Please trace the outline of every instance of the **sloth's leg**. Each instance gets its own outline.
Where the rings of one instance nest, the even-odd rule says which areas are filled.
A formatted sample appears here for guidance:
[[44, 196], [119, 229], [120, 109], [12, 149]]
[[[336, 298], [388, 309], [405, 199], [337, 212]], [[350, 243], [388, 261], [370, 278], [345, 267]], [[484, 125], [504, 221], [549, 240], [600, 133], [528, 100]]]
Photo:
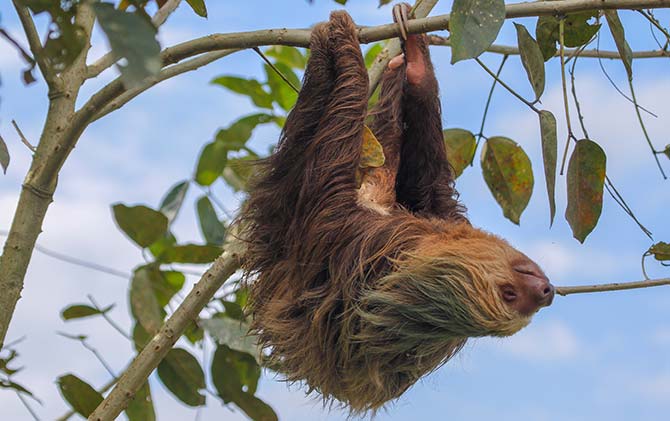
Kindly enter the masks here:
[[[340, 212], [349, 213], [356, 203], [356, 170], [359, 164], [367, 102], [368, 79], [357, 35], [357, 29], [347, 12], [333, 12], [327, 25], [329, 47], [327, 52], [318, 52], [327, 55], [332, 67], [333, 87], [322, 108], [313, 116], [318, 122], [314, 133], [308, 141], [299, 162], [303, 176], [299, 186], [300, 192], [297, 202], [296, 212], [306, 215], [308, 219], [302, 222], [307, 224], [324, 212], [333, 217], [343, 218]], [[311, 98], [301, 93], [299, 99], [312, 106]]]
[[447, 159], [442, 133], [441, 110], [438, 92], [438, 85], [435, 76], [425, 35], [410, 35], [405, 44], [406, 80], [403, 98], [403, 109], [404, 127], [400, 163], [396, 185], [397, 198], [399, 203], [414, 212], [424, 215], [445, 218], [460, 218], [464, 209], [459, 205], [454, 187], [453, 174]]

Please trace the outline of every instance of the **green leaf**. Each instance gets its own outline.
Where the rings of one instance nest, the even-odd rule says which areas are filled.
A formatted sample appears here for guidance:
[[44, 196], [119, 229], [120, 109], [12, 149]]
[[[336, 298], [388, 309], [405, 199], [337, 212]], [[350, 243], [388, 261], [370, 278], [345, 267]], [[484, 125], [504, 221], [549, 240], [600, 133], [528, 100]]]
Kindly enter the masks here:
[[212, 360], [212, 380], [220, 395], [226, 403], [234, 401], [237, 394], [243, 391], [247, 391], [253, 395], [257, 388], [258, 380], [261, 374], [260, 367], [252, 356], [246, 353], [236, 351], [224, 345], [219, 345], [216, 350]]
[[[598, 10], [590, 10], [566, 15], [564, 25], [564, 43], [566, 47], [579, 47], [585, 44], [597, 33], [600, 28], [600, 23], [589, 23], [590, 20], [598, 15]], [[538, 18], [536, 29], [536, 38], [543, 55], [545, 62], [556, 55], [557, 49], [556, 45], [560, 38], [559, 23], [559, 19], [553, 16], [545, 15]]]
[[224, 250], [219, 246], [211, 245], [186, 244], [173, 247], [165, 251], [160, 257], [161, 262], [168, 263], [204, 264], [213, 262]]
[[202, 17], [207, 17], [207, 10], [206, 5], [204, 0], [186, 0], [196, 14]]
[[175, 219], [182, 205], [184, 199], [189, 187], [189, 180], [185, 180], [174, 185], [163, 199], [160, 206], [160, 212], [166, 216], [168, 220], [168, 224], [171, 224]]
[[517, 34], [518, 45], [520, 52], [521, 60], [535, 94], [535, 99], [538, 100], [543, 93], [545, 86], [545, 76], [544, 61], [542, 51], [537, 43], [528, 32], [526, 28], [522, 25], [514, 23]]
[[377, 57], [382, 51], [384, 47], [384, 42], [379, 42], [371, 45], [366, 52], [364, 56], [364, 59], [366, 67], [369, 68]]
[[140, 246], [144, 248], [159, 240], [166, 232], [168, 224], [167, 218], [161, 213], [142, 205], [129, 207], [120, 203], [113, 205], [113, 213], [117, 224], [122, 231], [132, 240]]
[[539, 115], [540, 123], [542, 150], [543, 160], [546, 184], [550, 208], [550, 226], [553, 225], [556, 210], [555, 199], [555, 191], [557, 159], [557, 134], [556, 121], [554, 116], [550, 111], [542, 110]]
[[503, 210], [504, 216], [518, 225], [522, 212], [526, 207], [531, 197], [534, 181], [530, 160], [524, 151], [513, 140], [503, 137], [492, 137], [487, 140], [482, 150], [481, 164], [484, 178], [494, 197]]
[[669, 160], [670, 158], [670, 144], [668, 144], [663, 151], [663, 155], [664, 153], [668, 158]]
[[195, 179], [200, 185], [209, 186], [219, 177], [226, 166], [228, 149], [223, 142], [214, 141], [206, 145], [202, 151], [197, 166]]
[[204, 336], [204, 329], [200, 328], [196, 321], [191, 321], [184, 332], [184, 337], [186, 337], [188, 341], [195, 345], [197, 343], [203, 340]]
[[239, 303], [230, 301], [220, 300], [221, 303], [224, 307], [225, 311], [224, 315], [235, 320], [243, 321], [245, 320], [244, 311]]
[[155, 268], [150, 266], [143, 266], [135, 270], [131, 284], [129, 293], [130, 297], [130, 304], [132, 315], [145, 330], [150, 334], [155, 334], [160, 328], [163, 322], [164, 313], [154, 290], [154, 282], [151, 278], [155, 276]]
[[149, 246], [149, 250], [154, 257], [158, 257], [168, 249], [176, 245], [176, 239], [174, 235], [170, 232], [166, 232], [164, 236], [160, 239]]
[[263, 108], [272, 109], [273, 97], [264, 90], [262, 85], [256, 79], [245, 79], [240, 77], [230, 76], [223, 76], [214, 79], [212, 83], [222, 86], [236, 93], [248, 96], [256, 106]]
[[139, 390], [138, 390], [130, 401], [125, 411], [128, 421], [155, 421], [156, 417], [151, 395], [150, 387], [148, 382], [145, 382]]
[[485, 51], [495, 41], [505, 19], [505, 7], [504, 0], [454, 0], [450, 17], [449, 28], [452, 47], [452, 64], [462, 60], [477, 57]]
[[219, 395], [225, 403], [233, 402], [239, 407], [253, 420], [266, 421], [273, 421], [279, 419], [271, 407], [253, 395], [255, 392], [260, 374], [260, 368], [250, 355], [230, 349], [224, 345], [220, 345], [213, 356], [211, 369], [212, 381]]
[[159, 377], [165, 386], [180, 400], [184, 403], [190, 406], [200, 406], [205, 404], [205, 396], [198, 392], [205, 388], [205, 384], [204, 373], [196, 358], [187, 351], [180, 348], [175, 348], [170, 350], [166, 357], [159, 365], [157, 371]]
[[294, 87], [299, 90], [301, 86], [300, 81], [294, 71], [287, 65], [280, 62], [273, 64], [277, 69], [285, 78], [291, 82], [290, 86], [279, 74], [267, 64], [264, 66], [267, 77], [267, 82], [274, 99], [281, 108], [287, 111], [293, 107], [298, 97], [298, 92], [292, 88]]
[[379, 4], [378, 7], [381, 7], [392, 2], [394, 0], [379, 0]]
[[222, 246], [224, 241], [226, 230], [225, 226], [219, 219], [208, 197], [203, 195], [197, 202], [197, 211], [200, 229], [203, 236], [208, 244]]
[[278, 62], [283, 63], [291, 67], [302, 70], [305, 69], [307, 61], [306, 57], [302, 54], [300, 50], [294, 47], [288, 46], [273, 46], [265, 50], [264, 54], [269, 57], [272, 57], [278, 60]]
[[68, 374], [58, 378], [57, 382], [62, 396], [70, 405], [75, 412], [86, 418], [92, 413], [103, 400], [102, 395], [95, 390], [87, 383], [83, 381], [73, 374]]
[[218, 132], [216, 136], [216, 141], [222, 143], [228, 151], [238, 151], [244, 148], [253, 131], [258, 125], [273, 122], [275, 117], [271, 115], [263, 113], [258, 113], [243, 117], [232, 124], [227, 129], [223, 129]]
[[65, 321], [69, 320], [88, 317], [96, 315], [101, 315], [106, 313], [110, 311], [114, 306], [113, 304], [103, 309], [99, 310], [93, 307], [86, 305], [80, 304], [82, 305], [73, 305], [66, 308], [62, 311], [61, 316]]
[[249, 324], [246, 322], [229, 318], [212, 318], [210, 319], [204, 319], [200, 321], [200, 325], [220, 344], [226, 345], [232, 349], [250, 354], [259, 359], [260, 353], [256, 337], [248, 334]]
[[113, 53], [117, 56], [126, 59], [127, 65], [119, 65], [124, 84], [128, 87], [137, 87], [145, 78], [157, 75], [162, 67], [160, 52], [161, 48], [156, 38], [157, 30], [148, 18], [140, 12], [127, 12], [115, 9], [114, 4], [97, 2], [92, 5], [101, 27], [107, 36]]
[[4, 175], [5, 174], [10, 162], [10, 156], [5, 142], [3, 138], [0, 136], [0, 167], [2, 167], [3, 171]]
[[654, 255], [655, 259], [659, 261], [670, 261], [670, 243], [662, 242], [658, 242], [650, 247], [648, 250], [648, 253]]
[[150, 342], [153, 337], [142, 327], [140, 323], [136, 323], [134, 327], [132, 332], [133, 342], [135, 349], [138, 353]]
[[454, 177], [458, 178], [467, 166], [471, 163], [475, 153], [476, 145], [476, 141], [474, 135], [468, 130], [457, 128], [452, 128], [443, 130], [443, 138], [445, 143], [447, 154], [447, 158], [454, 171]]
[[606, 168], [606, 157], [604, 152], [598, 144], [588, 139], [578, 141], [569, 161], [567, 176], [567, 187], [568, 203], [565, 216], [571, 227], [575, 238], [582, 243], [595, 227], [601, 214], [604, 183]]
[[625, 38], [625, 32], [616, 10], [603, 10], [604, 14], [608, 23], [610, 30], [627, 73], [628, 79], [633, 80], [632, 61], [632, 52], [630, 47]]

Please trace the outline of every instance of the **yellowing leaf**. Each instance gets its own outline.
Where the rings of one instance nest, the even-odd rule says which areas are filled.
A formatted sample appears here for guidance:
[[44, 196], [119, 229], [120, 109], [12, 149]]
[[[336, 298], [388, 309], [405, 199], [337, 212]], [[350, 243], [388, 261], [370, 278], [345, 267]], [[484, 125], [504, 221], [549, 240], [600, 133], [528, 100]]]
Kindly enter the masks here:
[[522, 212], [526, 207], [531, 197], [534, 181], [530, 160], [520, 146], [510, 139], [498, 136], [489, 138], [482, 149], [481, 165], [485, 181], [496, 200], [503, 210], [504, 216], [518, 225]]
[[654, 255], [655, 259], [659, 261], [670, 261], [670, 243], [660, 242], [653, 245], [649, 248], [648, 253]]
[[383, 166], [385, 162], [385, 158], [382, 146], [370, 129], [366, 126], [364, 126], [363, 141], [362, 140], [361, 155], [359, 165], [360, 168], [375, 168]]
[[604, 152], [598, 144], [588, 139], [578, 141], [569, 161], [567, 176], [567, 186], [568, 204], [565, 215], [572, 229], [574, 238], [583, 243], [585, 239], [595, 227], [601, 214], [606, 165], [606, 157]]
[[467, 166], [471, 163], [475, 153], [476, 145], [476, 141], [474, 135], [468, 130], [457, 128], [443, 130], [443, 137], [447, 153], [447, 157], [448, 161], [454, 170], [454, 178], [459, 177]]

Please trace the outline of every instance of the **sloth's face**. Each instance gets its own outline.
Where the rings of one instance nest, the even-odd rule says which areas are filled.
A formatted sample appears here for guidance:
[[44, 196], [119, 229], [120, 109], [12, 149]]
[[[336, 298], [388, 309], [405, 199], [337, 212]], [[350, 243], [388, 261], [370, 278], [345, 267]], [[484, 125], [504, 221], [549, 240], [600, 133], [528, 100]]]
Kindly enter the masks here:
[[428, 239], [416, 250], [415, 256], [406, 267], [410, 277], [423, 279], [422, 287], [432, 291], [424, 296], [434, 297], [423, 304], [431, 305], [440, 312], [449, 330], [467, 337], [476, 336], [508, 336], [515, 333], [529, 323], [531, 316], [541, 308], [550, 305], [554, 296], [554, 288], [539, 266], [529, 258], [498, 237], [464, 224], [453, 227], [444, 233]]
[[510, 261], [510, 265], [512, 269], [512, 273], [511, 277], [508, 281], [498, 285], [501, 296], [507, 305], [523, 315], [529, 316], [536, 312], [541, 308], [550, 305], [553, 300], [555, 291], [553, 286], [539, 266], [525, 255], [522, 255]]

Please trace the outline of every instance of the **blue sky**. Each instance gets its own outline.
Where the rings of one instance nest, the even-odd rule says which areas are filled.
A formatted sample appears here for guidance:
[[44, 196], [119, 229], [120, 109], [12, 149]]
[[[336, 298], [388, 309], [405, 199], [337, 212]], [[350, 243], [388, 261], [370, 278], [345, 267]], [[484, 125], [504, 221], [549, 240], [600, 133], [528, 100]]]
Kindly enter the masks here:
[[[670, 287], [625, 292], [557, 297], [552, 307], [541, 311], [528, 328], [511, 338], [474, 340], [449, 364], [430, 375], [376, 417], [380, 420], [448, 419], [459, 420], [631, 420], [666, 420], [670, 403]], [[113, 202], [156, 204], [173, 183], [191, 176], [201, 147], [218, 129], [254, 109], [248, 100], [208, 84], [215, 75], [230, 74], [262, 77], [262, 65], [254, 52], [244, 51], [223, 59], [199, 71], [163, 83], [88, 129], [64, 168], [39, 241], [43, 246], [129, 272], [143, 260], [140, 253], [115, 227], [109, 207]], [[565, 178], [558, 178], [556, 221], [551, 229], [541, 164], [537, 116], [504, 91], [496, 89], [485, 131], [486, 135], [504, 135], [517, 141], [530, 155], [536, 179], [533, 196], [519, 227], [506, 220], [482, 180], [479, 165], [468, 169], [456, 183], [474, 224], [504, 237], [541, 264], [556, 285], [641, 280], [640, 255], [651, 243], [607, 195], [600, 224], [582, 246], [573, 238], [565, 219]], [[125, 280], [63, 263], [35, 253], [26, 280], [26, 286], [7, 339], [27, 337], [18, 347], [25, 370], [15, 379], [33, 389], [45, 404], [36, 409], [44, 419], [52, 419], [67, 411], [54, 382], [57, 377], [71, 371], [98, 387], [110, 378], [93, 356], [78, 344], [56, 335], [56, 331], [86, 334], [118, 373], [132, 357], [130, 344], [101, 320], [62, 323], [59, 310], [92, 294], [102, 304], [118, 303], [112, 315], [123, 327], [129, 327]], [[631, 104], [621, 98], [607, 82], [594, 59], [581, 59], [578, 65], [578, 88], [589, 132], [608, 154], [608, 172], [639, 218], [653, 231], [656, 240], [670, 241], [670, 226], [667, 222], [670, 182], [662, 181], [644, 141]], [[224, 2], [209, 0], [210, 18], [204, 21], [182, 5], [159, 34], [164, 46], [205, 34], [282, 27], [307, 27], [328, 17], [328, 11], [340, 6], [329, 0], [319, 0], [310, 5], [305, 0]], [[46, 108], [45, 88], [41, 82], [24, 88], [19, 78], [23, 64], [7, 43], [0, 43], [0, 132], [9, 145], [12, 161], [6, 176], [0, 176], [0, 230], [8, 229], [30, 156], [11, 128], [10, 120], [15, 118], [30, 140], [38, 139]], [[451, 66], [448, 48], [434, 47], [432, 53], [441, 87], [445, 126], [477, 130], [491, 80], [475, 63], [463, 62]], [[670, 76], [668, 58], [634, 62], [638, 100], [660, 117], [644, 117], [658, 148], [668, 143]], [[345, 412], [322, 409], [318, 400], [306, 398], [301, 388], [264, 378], [259, 391], [284, 420], [346, 420]], [[541, 106], [557, 115], [560, 141], [565, 139], [558, 62], [547, 64], [547, 89]], [[152, 382], [159, 420], [195, 419], [195, 411], [176, 402], [157, 380]], [[359, 25], [389, 23], [390, 8], [377, 9], [375, 0], [350, 0], [349, 11]], [[631, 11], [621, 13], [633, 50], [656, 48], [643, 18]], [[200, 194], [192, 188], [175, 228], [181, 240], [200, 240], [192, 203]], [[501, 77], [529, 98], [532, 92], [517, 57], [511, 57]], [[13, 393], [0, 392], [1, 419], [13, 420], [31, 419]], [[208, 406], [201, 411], [200, 419], [245, 419], [208, 396]], [[0, 23], [14, 35], [22, 33], [9, 2], [1, 2]], [[252, 143], [260, 151], [276, 140], [277, 132], [273, 127], [256, 131]], [[622, 63], [607, 60], [604, 64], [616, 82], [626, 88]], [[232, 211], [237, 207], [239, 198], [219, 184], [217, 193]], [[514, 44], [516, 37], [511, 22], [506, 23], [497, 43]], [[110, 70], [82, 92], [84, 98], [116, 75]], [[667, 277], [670, 271], [649, 261], [650, 277]], [[107, 51], [105, 41], [97, 35], [92, 53], [95, 58]], [[434, 14], [448, 13], [452, 2], [439, 2]], [[502, 57], [485, 54], [484, 61], [494, 68]], [[602, 48], [614, 49], [609, 35], [603, 30]], [[533, 19], [518, 19], [532, 31]], [[656, 13], [666, 23], [670, 13]]]

